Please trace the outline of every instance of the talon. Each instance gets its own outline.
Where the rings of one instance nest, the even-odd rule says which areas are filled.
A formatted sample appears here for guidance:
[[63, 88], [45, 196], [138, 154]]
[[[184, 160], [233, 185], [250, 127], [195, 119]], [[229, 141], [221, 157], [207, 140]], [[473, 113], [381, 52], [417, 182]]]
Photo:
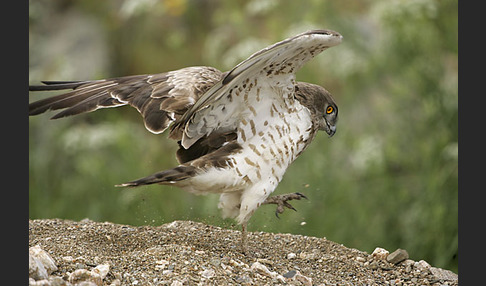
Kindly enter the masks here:
[[275, 213], [276, 217], [280, 219], [279, 214], [283, 213], [285, 211], [285, 207], [294, 211], [298, 211], [287, 201], [294, 200], [299, 200], [303, 198], [308, 199], [306, 196], [300, 193], [296, 192], [296, 193], [287, 194], [285, 195], [281, 195], [270, 197], [269, 197], [261, 204], [276, 204], [277, 206]]
[[300, 197], [300, 198], [297, 198], [300, 199], [301, 198], [308, 199], [304, 194], [298, 192], [294, 193]]
[[294, 211], [297, 211], [290, 203], [286, 202], [284, 202], [285, 207], [286, 207]]

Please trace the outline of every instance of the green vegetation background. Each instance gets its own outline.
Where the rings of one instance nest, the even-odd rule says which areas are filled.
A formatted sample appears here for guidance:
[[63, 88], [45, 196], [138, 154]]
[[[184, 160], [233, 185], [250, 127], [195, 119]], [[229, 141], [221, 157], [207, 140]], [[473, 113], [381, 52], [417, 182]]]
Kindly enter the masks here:
[[[414, 260], [424, 259], [433, 265], [457, 271], [458, 229], [458, 31], [457, 0], [299, 1], [256, 0], [250, 1], [194, 0], [54, 1], [29, 1], [29, 81], [98, 79], [126, 75], [163, 72], [188, 66], [205, 65], [227, 70], [259, 49], [292, 35], [314, 28], [325, 28], [339, 31], [344, 37], [343, 43], [318, 55], [297, 74], [297, 79], [322, 85], [332, 92], [340, 108], [340, 119], [336, 135], [329, 139], [325, 133], [320, 134], [309, 148], [288, 170], [275, 193], [303, 192], [310, 200], [294, 202], [298, 212], [287, 211], [278, 220], [271, 205], [260, 208], [249, 223], [250, 231], [282, 232], [323, 237], [370, 253], [377, 245], [392, 251], [398, 248], [406, 249]], [[136, 225], [158, 225], [175, 220], [193, 220], [221, 226], [237, 228], [232, 220], [223, 220], [217, 207], [218, 195], [195, 196], [172, 187], [154, 186], [131, 189], [115, 189], [114, 185], [175, 166], [175, 144], [164, 135], [154, 135], [146, 131], [137, 112], [127, 106], [59, 120], [48, 120], [52, 113], [29, 118], [29, 218], [89, 219]], [[45, 97], [45, 93], [31, 94], [30, 101]]]

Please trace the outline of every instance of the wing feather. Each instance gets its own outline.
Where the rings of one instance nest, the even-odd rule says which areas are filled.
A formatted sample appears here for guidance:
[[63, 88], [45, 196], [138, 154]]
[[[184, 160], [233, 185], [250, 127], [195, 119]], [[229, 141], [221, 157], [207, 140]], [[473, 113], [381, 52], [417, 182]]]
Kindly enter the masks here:
[[[316, 55], [328, 48], [341, 43], [342, 37], [339, 33], [328, 30], [311, 30], [274, 44], [255, 53], [228, 72], [223, 79], [210, 88], [176, 123], [172, 125], [170, 137], [175, 138], [182, 138], [181, 145], [186, 149], [203, 137], [215, 132], [226, 132], [235, 128], [237, 123], [241, 120], [249, 101], [255, 101], [257, 96], [252, 92], [252, 99], [244, 96], [237, 97], [231, 96], [234, 91], [243, 91], [250, 84], [258, 82], [260, 86], [268, 85], [273, 89], [276, 84], [285, 87], [292, 87], [295, 83], [295, 73], [305, 63]], [[279, 100], [275, 97], [290, 93], [273, 92], [265, 94], [265, 100]], [[220, 107], [233, 108], [231, 112], [222, 113]]]
[[[248, 113], [248, 109], [255, 115], [256, 111], [250, 107], [261, 99], [269, 101], [282, 100], [278, 97], [291, 97], [295, 83], [295, 72], [309, 60], [322, 51], [341, 42], [342, 37], [339, 33], [328, 30], [311, 30], [274, 44], [255, 53], [225, 74], [211, 67], [190, 67], [170, 72], [150, 75], [139, 75], [92, 81], [47, 81], [42, 85], [28, 87], [32, 91], [72, 89], [72, 91], [34, 102], [29, 105], [29, 115], [35, 115], [51, 110], [65, 109], [55, 115], [53, 119], [97, 110], [101, 108], [105, 108], [129, 105], [137, 109], [144, 119], [145, 127], [153, 133], [162, 133], [173, 121], [170, 137], [176, 140], [181, 140], [181, 145], [187, 149], [200, 139], [211, 134], [225, 134], [233, 132], [238, 124]], [[275, 91], [261, 95], [257, 92], [247, 92], [258, 83], [259, 86]], [[245, 92], [244, 96], [235, 97], [231, 94]], [[281, 90], [287, 88], [287, 93]]]
[[203, 94], [213, 85], [221, 79], [223, 75], [219, 70], [209, 67], [190, 67], [161, 74], [128, 76], [109, 79], [89, 81], [43, 81], [44, 85], [29, 86], [30, 91], [43, 91], [69, 89], [73, 89], [72, 91], [34, 102], [29, 105], [29, 115], [35, 115], [43, 113], [49, 110], [65, 109], [51, 117], [55, 119], [93, 111], [103, 108], [115, 107], [129, 105], [137, 109], [144, 119], [145, 127], [153, 133], [161, 133], [174, 121], [187, 111], [197, 100]]

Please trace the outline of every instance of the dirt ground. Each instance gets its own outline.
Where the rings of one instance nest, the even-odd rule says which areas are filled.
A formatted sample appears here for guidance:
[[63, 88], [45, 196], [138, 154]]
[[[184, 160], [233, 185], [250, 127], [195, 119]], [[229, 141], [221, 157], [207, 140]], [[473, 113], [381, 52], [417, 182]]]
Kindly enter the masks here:
[[424, 261], [405, 260], [392, 263], [387, 261], [387, 252], [383, 250], [372, 255], [325, 239], [298, 235], [250, 232], [248, 238], [248, 251], [246, 256], [239, 251], [240, 232], [189, 221], [177, 221], [159, 226], [134, 226], [95, 222], [89, 220], [75, 221], [56, 219], [29, 220], [29, 238], [30, 256], [34, 256], [34, 248], [47, 253], [55, 265], [50, 268], [43, 262], [49, 277], [36, 275], [29, 256], [29, 285], [236, 285], [458, 285], [458, 276], [450, 271], [433, 267]]

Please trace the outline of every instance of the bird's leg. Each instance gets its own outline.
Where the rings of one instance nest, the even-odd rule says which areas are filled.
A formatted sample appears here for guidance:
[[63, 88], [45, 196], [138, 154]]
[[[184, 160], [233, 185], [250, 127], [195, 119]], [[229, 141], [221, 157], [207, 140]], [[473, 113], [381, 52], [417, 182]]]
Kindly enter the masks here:
[[287, 201], [294, 200], [299, 200], [303, 198], [307, 199], [308, 198], [304, 195], [300, 193], [296, 192], [297, 193], [293, 193], [280, 195], [269, 197], [261, 204], [276, 204], [277, 208], [275, 213], [277, 217], [278, 218], [279, 218], [279, 214], [283, 213], [286, 207], [287, 208], [291, 209], [295, 211], [297, 210]]
[[243, 254], [246, 254], [247, 252], [247, 223], [246, 221], [241, 224], [242, 228], [241, 246], [241, 250]]

